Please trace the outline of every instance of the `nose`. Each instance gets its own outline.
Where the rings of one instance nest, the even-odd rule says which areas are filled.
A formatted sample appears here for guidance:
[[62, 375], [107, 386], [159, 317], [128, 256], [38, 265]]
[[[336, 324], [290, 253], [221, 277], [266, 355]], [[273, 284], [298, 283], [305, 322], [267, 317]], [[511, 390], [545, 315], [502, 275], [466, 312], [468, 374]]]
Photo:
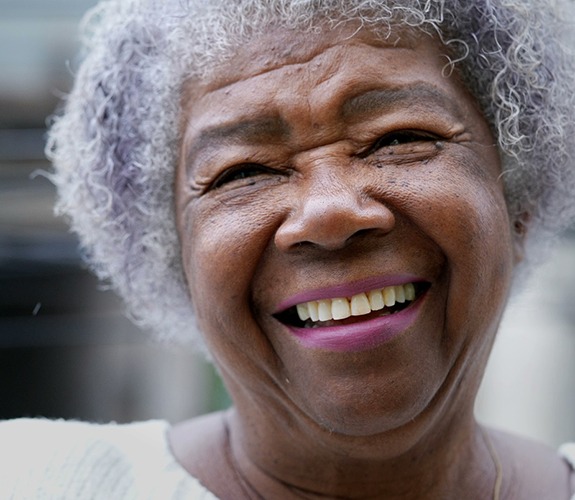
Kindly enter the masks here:
[[332, 177], [328, 179], [316, 180], [300, 191], [294, 202], [292, 211], [277, 230], [275, 236], [275, 245], [279, 250], [288, 251], [306, 244], [328, 250], [335, 250], [343, 248], [360, 235], [369, 233], [380, 235], [389, 233], [395, 225], [395, 215], [385, 203], [366, 193], [365, 189], [359, 186], [360, 182], [349, 184]]

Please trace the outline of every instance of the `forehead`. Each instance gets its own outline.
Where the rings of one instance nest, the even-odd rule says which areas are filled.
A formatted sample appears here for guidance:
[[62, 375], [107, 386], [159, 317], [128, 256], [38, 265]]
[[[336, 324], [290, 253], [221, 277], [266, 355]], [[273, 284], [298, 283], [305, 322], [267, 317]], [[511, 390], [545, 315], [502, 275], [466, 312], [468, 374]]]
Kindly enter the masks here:
[[286, 124], [306, 121], [316, 128], [335, 121], [361, 119], [373, 112], [391, 111], [408, 107], [415, 113], [430, 109], [443, 110], [458, 118], [466, 114], [470, 99], [456, 78], [445, 76], [446, 59], [443, 46], [430, 36], [419, 32], [391, 33], [385, 40], [368, 31], [347, 26], [339, 29], [320, 33], [297, 33], [284, 30], [271, 31], [248, 42], [213, 72], [212, 77], [200, 82], [188, 82], [183, 102], [183, 124], [188, 138], [201, 132], [202, 138], [215, 139], [241, 134], [256, 137], [279, 136], [286, 131]]
[[361, 43], [382, 47], [414, 47], [422, 34], [415, 31], [389, 32], [384, 36], [349, 23], [334, 29], [324, 26], [318, 27], [318, 31], [294, 31], [282, 27], [272, 28], [240, 43], [234, 48], [223, 52], [219, 64], [215, 64], [208, 73], [208, 77], [202, 81], [191, 80], [187, 86], [189, 91], [197, 88], [201, 90], [227, 85], [235, 80], [274, 70], [278, 67], [292, 65], [312, 60], [316, 56], [330, 47], [341, 45], [352, 45]]
[[[281, 28], [271, 29], [247, 40], [234, 49], [227, 50], [222, 53], [220, 63], [215, 65], [203, 79], [191, 79], [184, 83], [183, 103], [190, 104], [203, 95], [219, 88], [223, 88], [235, 82], [266, 73], [282, 67], [288, 67], [312, 61], [333, 47], [357, 46], [362, 45], [377, 48], [413, 49], [421, 45], [433, 50], [437, 55], [445, 51], [445, 47], [440, 48], [439, 42], [418, 30], [387, 30], [384, 36], [349, 23], [333, 29], [324, 26], [316, 31], [299, 32]], [[448, 59], [443, 59], [444, 65]]]

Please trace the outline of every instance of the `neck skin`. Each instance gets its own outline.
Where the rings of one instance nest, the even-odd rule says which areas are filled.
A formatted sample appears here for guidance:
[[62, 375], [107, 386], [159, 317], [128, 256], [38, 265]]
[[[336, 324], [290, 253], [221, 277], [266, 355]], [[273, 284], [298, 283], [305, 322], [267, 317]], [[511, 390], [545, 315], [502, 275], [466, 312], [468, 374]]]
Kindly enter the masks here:
[[[387, 500], [433, 498], [445, 500], [484, 500], [493, 498], [497, 470], [483, 432], [473, 418], [473, 404], [476, 388], [473, 383], [455, 383], [453, 392], [429, 412], [424, 413], [405, 425], [376, 435], [348, 436], [329, 431], [294, 407], [287, 410], [284, 403], [253, 392], [234, 382], [223, 374], [236, 405], [226, 412], [200, 418], [174, 427], [170, 433], [170, 442], [174, 455], [183, 467], [219, 498], [251, 499], [255, 498], [366, 499], [383, 498]], [[498, 454], [502, 450], [495, 439]], [[507, 473], [504, 477], [505, 484], [510, 479]], [[508, 491], [504, 483], [502, 492]]]
[[[445, 419], [421, 440], [398, 455], [398, 451], [404, 444], [395, 432], [366, 437], [344, 437], [319, 428], [306, 429], [294, 421], [280, 428], [272, 421], [266, 422], [259, 418], [257, 423], [242, 417], [243, 413], [232, 408], [224, 417], [225, 432], [229, 440], [226, 447], [227, 461], [243, 483], [241, 494], [248, 498], [380, 498], [405, 500], [427, 498], [458, 499], [492, 499], [496, 469], [482, 433], [472, 417], [472, 413], [455, 415], [450, 419]], [[301, 432], [309, 435], [301, 439]]]

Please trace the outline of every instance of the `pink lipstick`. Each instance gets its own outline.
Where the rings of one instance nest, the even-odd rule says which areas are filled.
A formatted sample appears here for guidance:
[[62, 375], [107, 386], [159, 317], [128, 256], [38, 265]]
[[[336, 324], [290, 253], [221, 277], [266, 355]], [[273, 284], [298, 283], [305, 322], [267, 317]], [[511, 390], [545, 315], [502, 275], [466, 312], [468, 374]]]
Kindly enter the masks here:
[[[430, 285], [419, 277], [403, 275], [391, 277], [378, 277], [343, 285], [301, 293], [291, 297], [279, 305], [277, 309], [282, 312], [275, 315], [302, 344], [308, 348], [342, 352], [353, 352], [371, 349], [392, 340], [407, 330], [417, 317]], [[342, 297], [350, 298], [357, 294], [362, 294], [376, 289], [410, 284], [414, 284], [417, 291], [409, 300], [393, 305], [393, 302], [380, 310], [374, 310], [367, 314], [362, 312], [342, 320], [317, 321], [317, 317], [309, 321], [300, 321], [308, 316], [301, 316], [299, 320], [294, 313], [295, 306], [309, 302]]]

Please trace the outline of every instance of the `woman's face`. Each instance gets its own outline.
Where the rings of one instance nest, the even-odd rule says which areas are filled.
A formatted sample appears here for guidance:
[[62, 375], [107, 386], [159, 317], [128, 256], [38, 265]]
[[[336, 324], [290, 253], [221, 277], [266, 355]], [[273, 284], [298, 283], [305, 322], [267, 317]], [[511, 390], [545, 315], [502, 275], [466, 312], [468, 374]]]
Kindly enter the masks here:
[[387, 44], [362, 31], [353, 35], [335, 31], [316, 37], [278, 32], [248, 44], [209, 82], [189, 88], [184, 107], [184, 137], [176, 187], [178, 223], [184, 267], [200, 327], [237, 403], [247, 412], [295, 422], [312, 422], [344, 435], [369, 436], [470, 409], [506, 299], [514, 261], [514, 249], [501, 181], [498, 152], [483, 116], [455, 75], [450, 76], [438, 45], [430, 37], [410, 37]]

